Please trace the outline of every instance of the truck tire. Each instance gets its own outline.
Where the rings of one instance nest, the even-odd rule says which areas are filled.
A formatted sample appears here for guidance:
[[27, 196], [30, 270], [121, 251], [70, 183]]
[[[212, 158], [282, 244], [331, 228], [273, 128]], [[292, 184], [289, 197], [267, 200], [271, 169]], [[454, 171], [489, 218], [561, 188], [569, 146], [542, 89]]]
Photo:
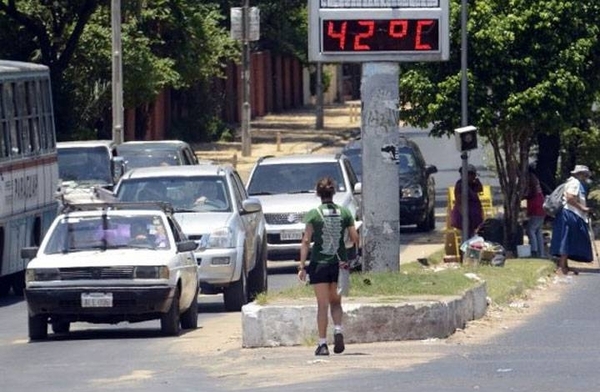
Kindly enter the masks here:
[[46, 316], [42, 315], [28, 315], [28, 323], [29, 337], [31, 341], [38, 340], [42, 340], [47, 338], [48, 330], [48, 321]]
[[51, 323], [52, 331], [56, 334], [65, 334], [69, 332], [70, 330], [70, 322], [66, 321], [55, 321]]
[[198, 288], [196, 291], [189, 308], [181, 315], [181, 326], [183, 330], [192, 329], [197, 329], [198, 323]]
[[234, 282], [228, 287], [223, 292], [225, 309], [229, 312], [240, 311], [243, 305], [245, 305], [248, 301], [248, 297], [247, 278], [245, 268], [243, 265], [240, 278], [238, 281]]
[[169, 336], [178, 336], [180, 332], [180, 323], [179, 302], [180, 294], [179, 287], [176, 287], [173, 297], [171, 305], [167, 313], [163, 314], [161, 317], [161, 330], [164, 335]]

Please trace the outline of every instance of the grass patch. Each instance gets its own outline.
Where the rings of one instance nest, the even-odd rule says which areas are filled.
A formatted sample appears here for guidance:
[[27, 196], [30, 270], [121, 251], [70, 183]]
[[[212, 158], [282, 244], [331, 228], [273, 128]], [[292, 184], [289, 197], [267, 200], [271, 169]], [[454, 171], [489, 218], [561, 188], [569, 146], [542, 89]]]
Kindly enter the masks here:
[[[552, 261], [537, 259], [513, 259], [507, 260], [504, 267], [495, 267], [484, 265], [469, 267], [444, 265], [432, 255], [429, 259], [430, 267], [425, 267], [418, 263], [404, 263], [398, 273], [352, 273], [351, 278], [351, 287], [349, 297], [377, 297], [378, 301], [389, 302], [413, 296], [438, 296], [459, 295], [480, 283], [466, 276], [467, 273], [473, 273], [486, 282], [488, 295], [496, 305], [506, 304], [516, 297], [520, 296], [528, 289], [536, 287], [540, 278], [549, 276], [554, 273], [555, 265]], [[282, 300], [314, 299], [312, 287], [300, 284], [279, 292], [261, 293], [257, 299], [257, 304], [264, 305]]]

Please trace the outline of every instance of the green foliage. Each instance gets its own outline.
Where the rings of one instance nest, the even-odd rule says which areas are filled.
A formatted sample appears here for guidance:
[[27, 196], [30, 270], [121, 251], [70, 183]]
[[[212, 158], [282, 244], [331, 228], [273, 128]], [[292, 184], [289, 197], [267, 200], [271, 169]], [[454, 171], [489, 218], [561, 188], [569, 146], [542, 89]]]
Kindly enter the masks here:
[[[58, 137], [62, 140], [77, 137], [78, 130], [87, 130], [96, 133], [106, 130], [110, 118], [112, 94], [111, 17], [110, 2], [95, 0], [84, 0], [75, 8], [71, 1], [61, 0], [51, 2], [32, 0], [13, 2], [0, 0], [0, 26], [9, 27], [0, 31], [0, 56], [28, 61], [35, 60], [50, 66], [53, 80]], [[125, 108], [141, 108], [145, 110], [163, 89], [183, 89], [222, 76], [227, 61], [238, 56], [237, 45], [230, 39], [228, 30], [222, 26], [224, 18], [217, 6], [209, 2], [191, 2], [183, 0], [132, 0], [122, 3], [123, 92]], [[204, 107], [205, 118], [211, 119], [219, 117], [219, 105]], [[208, 88], [201, 94], [210, 95], [209, 83], [203, 83]], [[209, 132], [216, 133], [219, 125], [215, 124]]]
[[[531, 148], [538, 132], [562, 132], [567, 128], [580, 126], [581, 122], [590, 118], [595, 95], [600, 89], [600, 28], [597, 22], [600, 18], [600, 4], [595, 0], [572, 1], [558, 0], [480, 0], [470, 3], [468, 27], [468, 124], [478, 126], [479, 134], [488, 140], [493, 149], [496, 169], [505, 200], [504, 207], [509, 239], [516, 232], [519, 206], [525, 187], [526, 172]], [[432, 134], [438, 136], [452, 133], [454, 128], [461, 127], [460, 0], [453, 0], [451, 6], [451, 54], [448, 63], [409, 64], [403, 66], [400, 79], [401, 119], [412, 125], [425, 127], [432, 124]], [[511, 249], [513, 244], [505, 244]]]

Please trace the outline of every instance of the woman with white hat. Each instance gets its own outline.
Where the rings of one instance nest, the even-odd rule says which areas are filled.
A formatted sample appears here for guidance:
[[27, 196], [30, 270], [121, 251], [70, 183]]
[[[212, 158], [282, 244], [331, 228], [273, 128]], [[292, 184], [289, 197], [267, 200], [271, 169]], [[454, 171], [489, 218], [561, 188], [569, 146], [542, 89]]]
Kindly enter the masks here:
[[567, 181], [564, 188], [563, 207], [560, 212], [556, 215], [554, 223], [550, 251], [552, 255], [558, 257], [558, 267], [557, 272], [566, 275], [570, 272], [578, 275], [578, 271], [568, 267], [568, 259], [580, 262], [592, 262], [593, 258], [591, 242], [588, 230], [588, 215], [590, 211], [586, 204], [586, 189], [584, 185], [589, 179], [591, 175], [589, 168], [584, 165], [576, 165], [571, 172], [571, 176]]

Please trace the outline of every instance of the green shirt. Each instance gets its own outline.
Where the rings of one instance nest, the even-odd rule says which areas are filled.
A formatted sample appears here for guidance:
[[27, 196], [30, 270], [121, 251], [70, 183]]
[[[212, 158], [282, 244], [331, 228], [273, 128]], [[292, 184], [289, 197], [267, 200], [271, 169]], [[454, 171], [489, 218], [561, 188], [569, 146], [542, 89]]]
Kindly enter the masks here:
[[313, 228], [313, 232], [312, 237], [313, 245], [310, 257], [311, 263], [337, 263], [340, 261], [347, 261], [347, 256], [344, 238], [346, 229], [354, 225], [354, 219], [351, 213], [347, 208], [331, 203], [323, 203], [323, 204], [307, 213], [304, 220], [306, 224], [311, 224]]

